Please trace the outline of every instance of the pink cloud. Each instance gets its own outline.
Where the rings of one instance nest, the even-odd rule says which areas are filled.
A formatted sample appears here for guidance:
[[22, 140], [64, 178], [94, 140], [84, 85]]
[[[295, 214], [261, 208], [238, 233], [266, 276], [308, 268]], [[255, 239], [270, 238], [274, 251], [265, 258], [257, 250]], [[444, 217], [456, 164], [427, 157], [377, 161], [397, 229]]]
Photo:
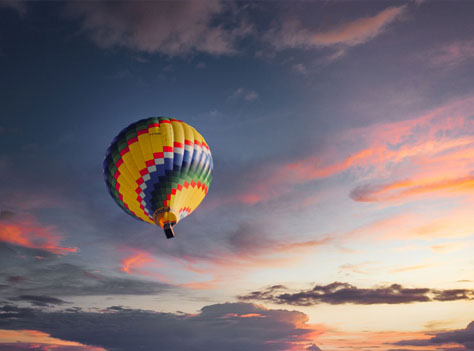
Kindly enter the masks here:
[[433, 209], [429, 212], [424, 211], [416, 213], [412, 212], [408, 213], [402, 213], [370, 222], [357, 228], [342, 234], [340, 238], [347, 239], [364, 237], [369, 239], [386, 240], [413, 239], [424, 240], [429, 240], [441, 238], [461, 238], [470, 236], [474, 227], [474, 218], [472, 215], [472, 207], [461, 205], [450, 210], [437, 210]]
[[57, 254], [65, 255], [65, 254], [78, 251], [78, 247], [64, 247], [59, 245], [63, 238], [57, 233], [54, 227], [41, 225], [32, 217], [26, 217], [19, 220], [14, 219], [6, 221], [0, 221], [0, 241], [29, 248], [42, 249]]
[[127, 256], [121, 260], [121, 265], [120, 270], [125, 273], [130, 274], [136, 274], [145, 276], [157, 279], [163, 282], [168, 282], [170, 279], [166, 276], [156, 271], [156, 269], [163, 267], [164, 265], [148, 252], [136, 249], [130, 249], [121, 249], [121, 251], [126, 251], [130, 253]]
[[467, 41], [458, 41], [445, 45], [430, 52], [425, 54], [422, 58], [435, 66], [453, 67], [461, 64], [465, 62], [474, 58], [474, 40]]
[[206, 205], [215, 206], [225, 203], [238, 203], [253, 205], [291, 193], [296, 185], [330, 177], [346, 172], [351, 172], [355, 178], [364, 179], [364, 184], [357, 185], [350, 196], [357, 201], [397, 201], [420, 197], [461, 195], [474, 190], [472, 160], [474, 156], [474, 120], [470, 117], [474, 104], [474, 96], [457, 100], [418, 116], [401, 121], [375, 124], [367, 127], [350, 129], [333, 136], [332, 141], [326, 148], [295, 161], [284, 164], [267, 164], [247, 175], [247, 186], [236, 194], [221, 198]]
[[396, 7], [389, 7], [373, 16], [364, 17], [345, 23], [340, 24], [328, 30], [313, 30], [302, 28], [301, 24], [295, 19], [283, 21], [281, 29], [267, 35], [267, 39], [276, 49], [297, 48], [306, 48], [337, 45], [352, 46], [364, 43], [376, 37], [391, 23], [400, 18], [406, 7], [406, 5]]

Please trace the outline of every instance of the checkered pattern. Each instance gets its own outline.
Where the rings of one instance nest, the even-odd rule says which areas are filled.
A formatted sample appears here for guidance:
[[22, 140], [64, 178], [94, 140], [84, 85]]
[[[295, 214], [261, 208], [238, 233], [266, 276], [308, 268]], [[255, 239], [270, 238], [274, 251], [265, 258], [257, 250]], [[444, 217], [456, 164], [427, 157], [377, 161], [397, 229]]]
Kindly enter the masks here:
[[[122, 130], [112, 143], [107, 152], [104, 162], [104, 176], [110, 193], [120, 207], [126, 212], [140, 220], [153, 223], [153, 214], [158, 208], [169, 205], [172, 194], [176, 204], [181, 203], [180, 208], [172, 208], [174, 212], [179, 214], [179, 219], [186, 217], [195, 209], [208, 190], [212, 177], [213, 162], [209, 148], [202, 137], [193, 128], [178, 120], [161, 117], [154, 117], [139, 121]], [[168, 139], [172, 144], [161, 145], [159, 150], [150, 148], [152, 138], [157, 138], [157, 133], [164, 144]], [[203, 195], [192, 195], [194, 191], [199, 191]], [[167, 140], [162, 134], [167, 134]]]

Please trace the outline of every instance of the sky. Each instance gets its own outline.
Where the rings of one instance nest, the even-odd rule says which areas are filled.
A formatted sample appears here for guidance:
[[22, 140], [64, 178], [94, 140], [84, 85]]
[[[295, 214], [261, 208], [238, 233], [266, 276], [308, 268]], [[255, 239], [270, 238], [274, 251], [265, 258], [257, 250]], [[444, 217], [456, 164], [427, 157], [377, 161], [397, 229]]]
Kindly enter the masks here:
[[[0, 1], [0, 349], [8, 351], [119, 351], [154, 350], [229, 351], [305, 350], [450, 351], [474, 350], [474, 37], [474, 3], [469, 1], [153, 1]], [[126, 215], [108, 194], [101, 168], [107, 147], [120, 130], [138, 120], [153, 116], [173, 117], [192, 125], [203, 135], [211, 149], [214, 163], [213, 179], [208, 194], [199, 208], [175, 227], [176, 237], [167, 241], [161, 229]]]

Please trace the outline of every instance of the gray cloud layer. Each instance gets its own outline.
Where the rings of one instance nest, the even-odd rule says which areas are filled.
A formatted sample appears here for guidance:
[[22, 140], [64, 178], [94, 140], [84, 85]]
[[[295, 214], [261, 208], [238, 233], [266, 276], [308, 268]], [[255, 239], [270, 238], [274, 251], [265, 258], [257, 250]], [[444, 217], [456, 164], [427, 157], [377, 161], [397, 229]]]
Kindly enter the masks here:
[[91, 296], [114, 295], [149, 295], [158, 294], [174, 288], [163, 283], [114, 275], [108, 275], [95, 272], [87, 267], [76, 264], [62, 262], [62, 258], [43, 250], [25, 248], [0, 242], [0, 264], [6, 267], [0, 275], [4, 282], [0, 281], [0, 297], [29, 302], [37, 306], [62, 303], [54, 296]]
[[[350, 47], [368, 42], [382, 33], [388, 25], [400, 19], [407, 6], [389, 7], [372, 15], [346, 20], [334, 25], [328, 25], [324, 28], [313, 28], [314, 23], [302, 23], [287, 13], [284, 8], [278, 5], [271, 7], [278, 24], [262, 23], [254, 19], [251, 25], [245, 11], [258, 11], [259, 5], [249, 6], [218, 0], [206, 1], [144, 2], [111, 2], [104, 1], [86, 2], [72, 2], [67, 5], [65, 13], [67, 17], [80, 19], [81, 30], [102, 48], [120, 47], [147, 53], [161, 53], [169, 56], [184, 55], [199, 52], [215, 55], [234, 54], [238, 51], [238, 44], [241, 39], [255, 40], [269, 47], [274, 51], [289, 49], [310, 49], [324, 47]], [[340, 56], [345, 53], [340, 50], [332, 55]]]
[[83, 31], [89, 35], [95, 43], [104, 48], [121, 47], [149, 53], [158, 52], [171, 56], [186, 54], [194, 52], [202, 52], [212, 54], [231, 54], [235, 52], [234, 43], [237, 38], [249, 29], [239, 25], [231, 28], [213, 24], [215, 17], [223, 14], [228, 8], [225, 3], [215, 0], [205, 1], [147, 2], [75, 2], [68, 4], [66, 14], [70, 16], [80, 18]]
[[474, 320], [464, 329], [462, 329], [445, 332], [438, 333], [430, 339], [422, 339], [404, 340], [394, 343], [395, 345], [402, 346], [427, 346], [447, 344], [452, 343], [456, 343], [460, 344], [464, 346], [466, 351], [474, 351]]
[[336, 304], [344, 304], [346, 303], [367, 305], [372, 304], [402, 304], [418, 302], [441, 301], [470, 300], [474, 298], [474, 290], [460, 289], [439, 290], [426, 288], [405, 288], [398, 284], [393, 284], [389, 286], [362, 289], [347, 283], [335, 282], [327, 285], [317, 285], [312, 289], [296, 292], [287, 292], [287, 288], [282, 285], [277, 285], [269, 287], [260, 291], [255, 291], [243, 296], [239, 296], [239, 300], [246, 301], [252, 300], [261, 301], [267, 301], [279, 304], [287, 304], [301, 306], [309, 306], [321, 303]]
[[[110, 351], [150, 350], [154, 351], [158, 349], [170, 351], [179, 350], [203, 350], [249, 351], [286, 350], [298, 342], [310, 344], [304, 337], [312, 330], [304, 326], [307, 316], [300, 312], [283, 310], [271, 310], [246, 303], [226, 303], [206, 306], [196, 315], [164, 313], [134, 309], [128, 309], [118, 306], [113, 307], [101, 312], [45, 312], [40, 310], [6, 305], [0, 308], [0, 328], [17, 330], [22, 329], [40, 330], [60, 339], [74, 341], [85, 344], [103, 347]], [[310, 350], [314, 350], [315, 346], [311, 346]]]

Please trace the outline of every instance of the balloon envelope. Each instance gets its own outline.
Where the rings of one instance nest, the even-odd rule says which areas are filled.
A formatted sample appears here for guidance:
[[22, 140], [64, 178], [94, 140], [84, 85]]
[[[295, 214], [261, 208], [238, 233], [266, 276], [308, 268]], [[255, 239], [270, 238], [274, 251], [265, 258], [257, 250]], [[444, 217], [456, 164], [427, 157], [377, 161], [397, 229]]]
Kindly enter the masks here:
[[173, 236], [172, 227], [195, 210], [204, 198], [207, 193], [212, 177], [213, 163], [210, 150], [205, 140], [193, 127], [182, 121], [170, 118], [160, 117], [154, 117], [144, 119], [130, 125], [119, 133], [108, 148], [104, 162], [104, 176], [110, 194], [121, 208], [127, 213], [140, 220], [161, 226], [165, 231], [168, 238]]

